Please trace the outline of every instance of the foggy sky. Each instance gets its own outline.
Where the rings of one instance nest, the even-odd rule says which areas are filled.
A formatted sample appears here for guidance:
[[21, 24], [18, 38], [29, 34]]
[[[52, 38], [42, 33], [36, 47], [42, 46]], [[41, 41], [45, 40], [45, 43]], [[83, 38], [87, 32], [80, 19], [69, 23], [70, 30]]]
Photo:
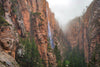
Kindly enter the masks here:
[[86, 6], [90, 6], [88, 5], [94, 0], [46, 0], [49, 2], [49, 6], [51, 9], [51, 11], [55, 13], [55, 16], [58, 21], [60, 26], [63, 27], [69, 22], [67, 21], [69, 21], [75, 17], [78, 16], [82, 15], [82, 13], [84, 10], [85, 9], [86, 11]]

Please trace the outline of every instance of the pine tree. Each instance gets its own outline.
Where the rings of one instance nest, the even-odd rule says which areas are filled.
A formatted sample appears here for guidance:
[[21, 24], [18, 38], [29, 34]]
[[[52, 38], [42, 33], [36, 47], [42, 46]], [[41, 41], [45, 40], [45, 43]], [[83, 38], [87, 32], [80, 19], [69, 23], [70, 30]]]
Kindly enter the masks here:
[[61, 57], [60, 52], [57, 46], [57, 44], [54, 49], [54, 53], [56, 56], [56, 61], [58, 65], [57, 66], [57, 67], [61, 67]]
[[20, 61], [18, 61], [21, 67], [43, 67], [42, 61], [40, 57], [40, 53], [39, 55], [38, 49], [35, 43], [35, 42], [33, 38], [30, 42], [29, 38], [25, 38], [27, 39], [21, 39], [20, 41], [24, 46], [25, 48], [24, 49], [25, 51], [23, 57], [18, 60]]

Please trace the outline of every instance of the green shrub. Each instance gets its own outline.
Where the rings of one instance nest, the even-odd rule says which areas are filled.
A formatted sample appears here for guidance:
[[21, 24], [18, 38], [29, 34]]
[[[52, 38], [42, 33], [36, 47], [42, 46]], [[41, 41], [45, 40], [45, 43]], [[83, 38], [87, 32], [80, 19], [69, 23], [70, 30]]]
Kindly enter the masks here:
[[13, 8], [12, 11], [14, 13], [18, 12], [17, 11], [17, 10]]
[[17, 11], [15, 6], [13, 5], [11, 6], [12, 12], [12, 13], [16, 13]]
[[67, 67], [70, 63], [68, 60], [64, 60], [63, 63], [62, 67]]
[[12, 4], [11, 9], [12, 9], [12, 13], [16, 13], [17, 11], [17, 5], [16, 7], [17, 0], [11, 0]]
[[39, 23], [38, 27], [39, 25], [39, 27], [43, 25], [42, 23]]
[[57, 66], [58, 67], [62, 67], [62, 64], [60, 60], [59, 59]]
[[11, 26], [4, 18], [0, 16], [0, 26]]
[[40, 20], [43, 21], [45, 20], [43, 20], [40, 16]]
[[49, 53], [52, 49], [50, 43], [48, 43], [47, 51], [48, 49]]
[[42, 14], [40, 12], [36, 12], [31, 14], [34, 16], [40, 16]]

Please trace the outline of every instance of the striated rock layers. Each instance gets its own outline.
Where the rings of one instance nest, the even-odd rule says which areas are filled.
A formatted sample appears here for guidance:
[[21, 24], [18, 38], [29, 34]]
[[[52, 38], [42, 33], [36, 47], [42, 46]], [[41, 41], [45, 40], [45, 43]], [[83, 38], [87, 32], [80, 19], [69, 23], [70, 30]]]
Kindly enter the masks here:
[[[72, 48], [78, 45], [79, 45], [79, 48], [82, 49], [83, 47], [84, 51], [85, 59], [88, 64], [90, 60], [91, 62], [92, 57], [95, 51], [95, 54], [96, 60], [100, 59], [100, 52], [99, 54], [100, 46], [99, 48], [100, 44], [100, 0], [94, 0], [91, 4], [87, 9], [87, 10], [83, 16], [75, 18], [74, 20], [70, 21], [70, 23], [68, 29], [66, 33], [67, 42], [68, 40], [69, 44], [68, 42], [67, 45], [70, 44]], [[98, 67], [99, 65], [99, 61], [95, 62], [96, 66], [94, 67]]]
[[[51, 51], [49, 54], [47, 50], [48, 44], [48, 34], [47, 27], [48, 29], [47, 25], [48, 27], [47, 23], [48, 25], [47, 19], [50, 19], [48, 20], [53, 19], [53, 20], [55, 19], [53, 13], [51, 12], [48, 14], [53, 16], [52, 17], [52, 18], [51, 17], [47, 17], [47, 9], [48, 11], [50, 10], [47, 2], [45, 1], [47, 0], [0, 0], [0, 9], [3, 9], [1, 10], [0, 11], [0, 16], [4, 18], [6, 22], [10, 25], [1, 25], [1, 22], [0, 23], [0, 49], [12, 56], [14, 58], [16, 57], [15, 54], [16, 51], [18, 46], [20, 45], [19, 42], [19, 37], [23, 38], [27, 37], [27, 34], [25, 33], [28, 33], [32, 36], [29, 38], [34, 38], [35, 42], [38, 47], [39, 52], [41, 57], [45, 62], [46, 67], [50, 66], [48, 65], [48, 61], [54, 65], [56, 64], [56, 60], [55, 56], [51, 56], [54, 55]], [[53, 58], [53, 62], [52, 60]], [[1, 18], [0, 20], [1, 21]], [[50, 22], [51, 24], [51, 21]]]
[[19, 67], [19, 66], [13, 57], [12, 57], [3, 51], [0, 51], [0, 67]]

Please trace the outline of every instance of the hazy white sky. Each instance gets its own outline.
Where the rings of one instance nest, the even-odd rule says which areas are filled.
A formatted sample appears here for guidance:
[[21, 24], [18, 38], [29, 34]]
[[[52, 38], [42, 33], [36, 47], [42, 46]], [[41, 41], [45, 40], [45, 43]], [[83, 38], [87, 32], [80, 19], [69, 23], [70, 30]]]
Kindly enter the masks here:
[[68, 22], [69, 21], [75, 17], [78, 16], [82, 15], [83, 9], [86, 9], [86, 6], [90, 6], [88, 5], [94, 0], [47, 0], [49, 3], [50, 9], [51, 7], [52, 12], [56, 13], [55, 14], [56, 19], [59, 21], [60, 26], [63, 26], [67, 24]]

